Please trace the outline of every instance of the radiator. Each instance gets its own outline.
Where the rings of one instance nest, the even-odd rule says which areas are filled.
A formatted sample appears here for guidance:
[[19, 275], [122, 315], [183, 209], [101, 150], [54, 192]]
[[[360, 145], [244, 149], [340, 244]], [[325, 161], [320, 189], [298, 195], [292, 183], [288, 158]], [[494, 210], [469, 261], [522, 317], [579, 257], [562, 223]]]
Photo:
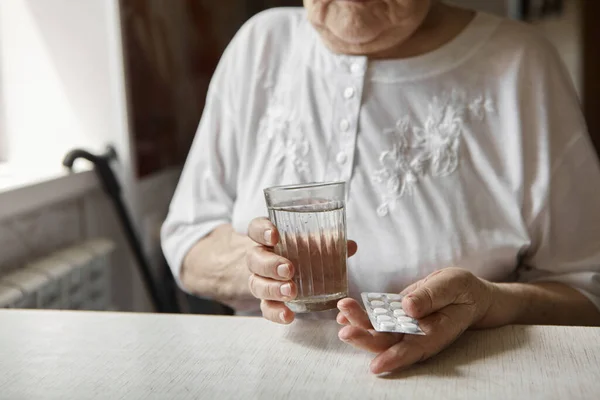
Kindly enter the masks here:
[[111, 298], [111, 259], [115, 246], [112, 241], [104, 239], [95, 239], [55, 252], [41, 259], [35, 261], [9, 274], [0, 277], [0, 308], [28, 308], [78, 310], [105, 310], [112, 309]]

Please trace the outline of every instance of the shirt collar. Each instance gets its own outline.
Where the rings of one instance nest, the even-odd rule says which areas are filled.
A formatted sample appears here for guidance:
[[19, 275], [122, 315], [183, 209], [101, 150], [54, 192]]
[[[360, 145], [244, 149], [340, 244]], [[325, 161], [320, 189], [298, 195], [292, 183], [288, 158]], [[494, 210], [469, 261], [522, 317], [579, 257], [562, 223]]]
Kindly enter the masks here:
[[300, 37], [307, 38], [304, 56], [304, 60], [308, 67], [315, 71], [326, 74], [362, 75], [366, 74], [370, 80], [381, 81], [398, 82], [417, 79], [438, 74], [456, 67], [469, 58], [483, 46], [502, 22], [501, 18], [480, 12], [458, 36], [443, 46], [433, 51], [420, 56], [403, 59], [370, 60], [365, 56], [354, 56], [337, 54], [328, 49], [322, 41], [319, 34], [312, 26], [308, 20], [304, 20], [304, 31]]

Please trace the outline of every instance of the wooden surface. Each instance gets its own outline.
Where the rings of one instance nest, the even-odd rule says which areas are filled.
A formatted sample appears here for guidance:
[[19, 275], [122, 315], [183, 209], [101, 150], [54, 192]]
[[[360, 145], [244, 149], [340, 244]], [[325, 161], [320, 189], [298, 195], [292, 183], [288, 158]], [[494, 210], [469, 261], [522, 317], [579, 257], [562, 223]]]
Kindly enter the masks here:
[[369, 354], [355, 350], [337, 339], [338, 328], [334, 322], [302, 321], [285, 328], [257, 318], [75, 312], [1, 310], [0, 315], [0, 399], [279, 399], [467, 399], [600, 399], [600, 328], [521, 326], [467, 333], [449, 349], [427, 362], [404, 372], [387, 377], [372, 376], [368, 371]]

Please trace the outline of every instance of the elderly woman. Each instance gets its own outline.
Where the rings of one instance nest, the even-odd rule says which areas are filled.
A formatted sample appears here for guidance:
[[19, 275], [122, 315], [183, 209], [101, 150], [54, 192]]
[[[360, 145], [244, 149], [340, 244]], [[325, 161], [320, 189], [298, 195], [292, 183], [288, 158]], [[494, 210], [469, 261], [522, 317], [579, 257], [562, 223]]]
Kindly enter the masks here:
[[[274, 185], [339, 180], [348, 182], [347, 217], [349, 244], [349, 297], [338, 302], [339, 339], [378, 354], [371, 364], [372, 373], [380, 373], [407, 366], [436, 354], [469, 328], [488, 328], [511, 324], [600, 325], [600, 171], [572, 85], [553, 47], [526, 25], [428, 0], [305, 0], [305, 9], [275, 9], [256, 16], [241, 29], [228, 48], [213, 78], [201, 123], [162, 232], [163, 249], [174, 272], [184, 290], [230, 304], [240, 313], [252, 314], [260, 308], [265, 319], [288, 324], [295, 316], [282, 302], [295, 298], [294, 264], [272, 252], [279, 233], [263, 215], [267, 215], [262, 189]], [[418, 319], [427, 336], [375, 333], [357, 299], [361, 291], [404, 292], [403, 306], [408, 314]]]

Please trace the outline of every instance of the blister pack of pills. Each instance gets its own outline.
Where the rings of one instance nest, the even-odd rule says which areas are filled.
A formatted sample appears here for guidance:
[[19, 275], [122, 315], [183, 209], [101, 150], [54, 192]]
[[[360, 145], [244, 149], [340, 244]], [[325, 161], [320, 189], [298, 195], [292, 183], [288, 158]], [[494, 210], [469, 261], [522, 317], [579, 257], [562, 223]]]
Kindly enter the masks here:
[[425, 335], [419, 326], [418, 321], [407, 315], [402, 308], [402, 300], [403, 296], [398, 294], [376, 293], [361, 293], [364, 305], [374, 329], [379, 332], [389, 332], [410, 334]]

